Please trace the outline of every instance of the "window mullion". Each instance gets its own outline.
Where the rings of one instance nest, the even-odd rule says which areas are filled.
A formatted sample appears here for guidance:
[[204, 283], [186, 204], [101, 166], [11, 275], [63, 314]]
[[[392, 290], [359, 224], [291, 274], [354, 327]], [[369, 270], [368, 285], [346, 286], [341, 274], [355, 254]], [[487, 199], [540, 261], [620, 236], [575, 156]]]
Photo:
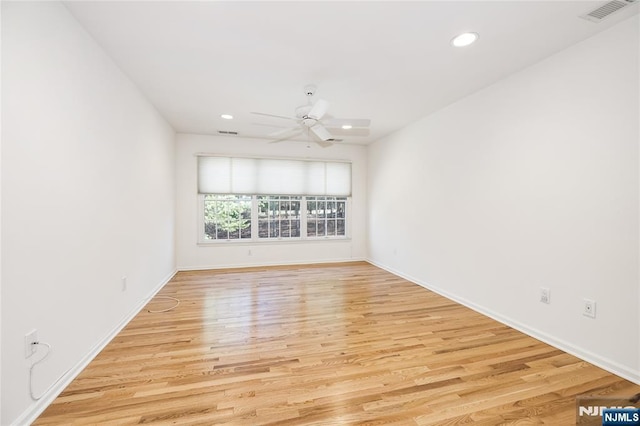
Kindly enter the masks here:
[[256, 195], [252, 195], [251, 202], [251, 241], [256, 241], [258, 237], [258, 230], [259, 232], [258, 223], [258, 203]]
[[307, 239], [307, 211], [308, 213], [307, 204], [307, 197], [302, 195], [300, 202], [301, 202], [300, 207], [300, 239]]
[[282, 238], [282, 201], [281, 198], [278, 202], [277, 219], [277, 238], [280, 239]]
[[350, 237], [351, 235], [351, 222], [350, 218], [351, 210], [351, 198], [347, 198], [344, 203], [344, 207], [345, 211], [344, 216], [345, 237]]

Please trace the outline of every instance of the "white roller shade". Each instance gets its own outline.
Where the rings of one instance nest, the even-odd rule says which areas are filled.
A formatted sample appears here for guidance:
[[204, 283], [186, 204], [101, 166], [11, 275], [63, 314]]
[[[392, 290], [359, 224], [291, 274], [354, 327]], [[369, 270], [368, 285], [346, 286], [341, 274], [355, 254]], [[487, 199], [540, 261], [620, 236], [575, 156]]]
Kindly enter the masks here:
[[351, 164], [343, 162], [331, 162], [296, 160], [198, 156], [198, 192], [202, 194], [246, 194], [269, 195], [316, 195], [351, 196]]

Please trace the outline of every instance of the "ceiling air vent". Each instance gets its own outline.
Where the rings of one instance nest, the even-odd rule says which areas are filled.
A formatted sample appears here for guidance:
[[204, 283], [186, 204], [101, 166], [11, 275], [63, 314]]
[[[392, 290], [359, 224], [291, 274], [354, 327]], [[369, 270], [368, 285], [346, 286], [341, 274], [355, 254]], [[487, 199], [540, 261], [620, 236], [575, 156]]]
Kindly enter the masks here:
[[330, 138], [325, 141], [327, 142], [341, 142], [344, 140], [342, 139]]
[[588, 13], [580, 16], [582, 18], [597, 23], [610, 16], [616, 12], [634, 3], [637, 0], [614, 0], [604, 4]]
[[219, 130], [218, 132], [219, 134], [228, 135], [238, 135], [238, 132], [236, 131], [227, 131]]

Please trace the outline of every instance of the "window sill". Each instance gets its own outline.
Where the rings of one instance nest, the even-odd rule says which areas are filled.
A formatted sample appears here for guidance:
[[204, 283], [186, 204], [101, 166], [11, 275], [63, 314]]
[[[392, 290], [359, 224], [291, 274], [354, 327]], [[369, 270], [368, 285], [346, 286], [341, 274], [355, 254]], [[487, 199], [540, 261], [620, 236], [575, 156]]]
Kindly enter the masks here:
[[313, 244], [335, 242], [351, 242], [351, 238], [347, 237], [322, 237], [320, 238], [294, 239], [295, 240], [285, 239], [251, 240], [229, 240], [201, 241], [197, 243], [197, 246], [204, 247], [209, 247], [229, 245], [271, 245], [294, 244]]

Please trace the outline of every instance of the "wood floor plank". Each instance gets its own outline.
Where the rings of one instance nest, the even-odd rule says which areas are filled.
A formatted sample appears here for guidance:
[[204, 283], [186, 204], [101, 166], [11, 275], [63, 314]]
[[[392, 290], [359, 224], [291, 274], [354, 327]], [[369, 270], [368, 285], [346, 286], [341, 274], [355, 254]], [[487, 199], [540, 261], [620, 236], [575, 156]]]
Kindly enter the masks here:
[[[582, 394], [630, 396], [640, 392], [640, 387], [365, 262], [356, 263], [179, 272], [159, 294], [181, 299], [179, 307], [163, 314], [141, 311], [42, 414], [34, 425], [136, 424], [223, 425], [455, 425], [472, 423], [478, 425], [519, 424], [573, 425], [575, 421], [575, 397]], [[148, 306], [150, 310], [162, 310], [172, 305], [166, 299], [156, 298]]]

